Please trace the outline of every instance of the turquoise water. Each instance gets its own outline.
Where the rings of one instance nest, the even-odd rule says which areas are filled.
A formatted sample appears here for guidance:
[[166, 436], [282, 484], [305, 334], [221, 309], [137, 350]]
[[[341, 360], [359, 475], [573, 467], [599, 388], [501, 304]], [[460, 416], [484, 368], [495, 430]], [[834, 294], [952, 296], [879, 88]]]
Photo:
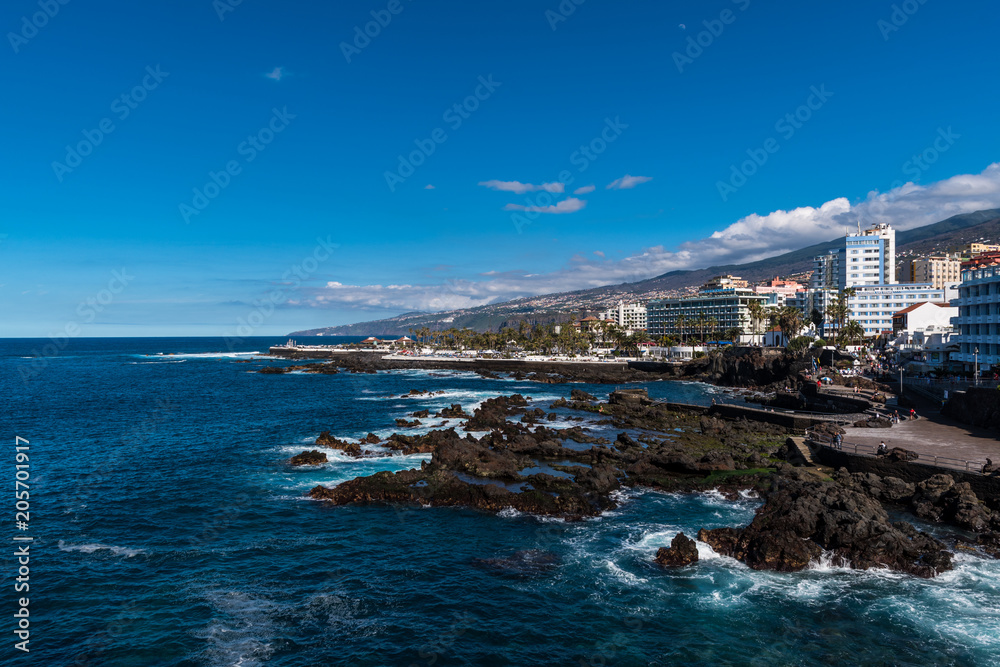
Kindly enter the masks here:
[[[340, 438], [393, 432], [395, 419], [413, 411], [462, 403], [466, 410], [488, 397], [519, 392], [543, 407], [578, 386], [602, 398], [610, 388], [593, 385], [548, 385], [484, 379], [470, 373], [405, 371], [367, 375], [260, 375], [240, 361], [282, 339], [251, 339], [233, 354], [220, 339], [81, 339], [45, 361], [28, 358], [43, 341], [0, 340], [0, 383], [7, 470], [12, 471], [14, 435], [30, 440], [32, 489], [31, 654], [15, 654], [11, 632], [0, 654], [4, 664], [70, 665], [782, 665], [791, 664], [1000, 665], [1000, 562], [959, 553], [956, 570], [929, 582], [884, 572], [858, 572], [822, 566], [797, 574], [759, 573], [699, 545], [703, 560], [696, 566], [666, 573], [651, 561], [656, 549], [669, 543], [677, 532], [748, 523], [760, 501], [751, 497], [732, 503], [715, 494], [673, 495], [641, 490], [622, 494], [620, 509], [577, 524], [507, 512], [497, 516], [467, 509], [378, 506], [332, 507], [304, 498], [307, 489], [375, 472], [413, 467], [430, 455], [357, 461], [336, 455], [322, 468], [292, 469], [285, 463], [327, 429]], [[553, 566], [529, 570], [485, 568], [475, 559], [497, 559], [532, 548], [556, 555]], [[716, 390], [695, 383], [650, 383], [652, 396], [708, 404]], [[8, 553], [2, 563], [4, 607], [13, 610], [15, 560]], [[432, 397], [399, 398], [411, 388], [445, 392]], [[557, 426], [571, 426], [570, 412], [561, 411]]]

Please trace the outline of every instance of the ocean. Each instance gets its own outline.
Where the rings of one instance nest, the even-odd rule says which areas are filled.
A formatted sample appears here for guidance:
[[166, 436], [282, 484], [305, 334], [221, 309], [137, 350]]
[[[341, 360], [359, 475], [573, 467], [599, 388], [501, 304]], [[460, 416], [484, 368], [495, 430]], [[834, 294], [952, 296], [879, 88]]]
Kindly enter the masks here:
[[[6, 535], [30, 536], [30, 593], [14, 593], [18, 565], [10, 546], [2, 561], [6, 641], [0, 661], [13, 665], [404, 665], [1000, 665], [1000, 562], [959, 552], [955, 570], [928, 581], [882, 571], [856, 571], [820, 564], [799, 574], [756, 572], [699, 544], [699, 564], [666, 572], [651, 560], [679, 531], [747, 524], [761, 501], [750, 496], [731, 503], [716, 493], [680, 495], [638, 489], [621, 494], [619, 508], [594, 519], [573, 523], [509, 512], [496, 515], [467, 509], [377, 505], [334, 507], [305, 498], [307, 490], [375, 472], [416, 467], [431, 455], [355, 460], [332, 453], [326, 466], [294, 469], [286, 463], [326, 430], [341, 438], [394, 432], [394, 419], [460, 402], [469, 411], [488, 397], [521, 393], [543, 408], [578, 387], [604, 398], [613, 386], [546, 385], [446, 371], [271, 375], [254, 373], [261, 363], [243, 363], [284, 338], [250, 338], [231, 350], [221, 338], [73, 339], [62, 350], [41, 340], [0, 339], [0, 397], [8, 490], [14, 489], [15, 436], [30, 441], [30, 526], [16, 529], [14, 499], [7, 496]], [[695, 383], [649, 383], [651, 396], [708, 404], [720, 390]], [[545, 552], [547, 567], [488, 567], [476, 559], [503, 559], [527, 549]], [[15, 650], [16, 599], [30, 597], [30, 654]], [[571, 425], [570, 412], [559, 411], [557, 427]], [[413, 388], [441, 394], [400, 398]]]

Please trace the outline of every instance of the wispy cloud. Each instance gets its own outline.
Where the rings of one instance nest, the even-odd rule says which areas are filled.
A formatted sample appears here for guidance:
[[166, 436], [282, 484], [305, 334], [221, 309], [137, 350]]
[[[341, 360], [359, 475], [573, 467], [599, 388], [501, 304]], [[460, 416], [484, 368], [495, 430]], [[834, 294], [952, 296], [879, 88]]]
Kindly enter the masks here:
[[633, 176], [626, 174], [626, 175], [613, 181], [605, 187], [608, 189], [615, 189], [619, 190], [624, 189], [630, 189], [636, 187], [637, 185], [651, 181], [653, 177], [641, 176]]
[[427, 184], [424, 188], [424, 189], [431, 190], [436, 189], [434, 185], [430, 184]]
[[284, 67], [275, 67], [271, 72], [267, 72], [263, 74], [264, 77], [272, 79], [276, 81], [280, 81], [286, 74]]
[[873, 191], [855, 205], [842, 196], [817, 206], [775, 211], [766, 215], [749, 215], [703, 239], [686, 242], [669, 251], [662, 246], [649, 247], [621, 260], [606, 260], [598, 250], [590, 257], [575, 254], [562, 269], [547, 273], [523, 271], [488, 271], [471, 280], [455, 280], [440, 284], [426, 284], [349, 286], [333, 283], [310, 294], [308, 303], [317, 307], [352, 306], [366, 309], [413, 310], [437, 311], [464, 308], [522, 297], [637, 281], [675, 270], [706, 268], [715, 265], [755, 261], [842, 236], [848, 231], [877, 222], [887, 222], [900, 231], [915, 228], [956, 215], [1000, 207], [1000, 163], [995, 163], [979, 174], [960, 175], [925, 186], [909, 183], [884, 193]]
[[488, 181], [479, 182], [479, 186], [484, 186], [494, 190], [501, 191], [512, 192], [516, 194], [523, 194], [527, 192], [538, 191], [544, 191], [552, 193], [564, 193], [564, 184], [559, 182], [536, 184], [524, 183], [517, 181], [508, 181], [490, 180]]
[[554, 205], [544, 206], [527, 206], [516, 204], [507, 204], [503, 209], [509, 211], [518, 211], [533, 212], [553, 214], [562, 214], [575, 212], [583, 209], [586, 205], [586, 201], [574, 197], [570, 197]]
[[584, 186], [576, 189], [572, 194], [579, 195], [586, 194], [592, 192], [596, 189], [595, 185], [591, 184], [591, 185]]

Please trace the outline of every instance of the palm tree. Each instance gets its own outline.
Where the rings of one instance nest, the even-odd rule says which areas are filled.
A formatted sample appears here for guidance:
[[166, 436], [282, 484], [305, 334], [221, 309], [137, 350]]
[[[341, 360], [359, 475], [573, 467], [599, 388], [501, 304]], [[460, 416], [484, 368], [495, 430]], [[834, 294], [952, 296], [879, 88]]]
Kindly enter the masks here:
[[706, 315], [704, 311], [699, 311], [695, 319], [699, 329], [700, 339], [701, 344], [704, 345], [705, 339], [705, 326], [707, 323], [709, 318]]
[[757, 335], [761, 324], [766, 318], [765, 308], [763, 302], [755, 299], [750, 301], [748, 307], [751, 323], [752, 335]]
[[791, 342], [793, 336], [797, 335], [802, 328], [803, 322], [802, 314], [796, 307], [787, 306], [780, 309], [777, 314], [776, 321], [777, 325], [786, 341], [786, 345]]
[[685, 339], [684, 336], [684, 329], [687, 322], [687, 318], [682, 314], [678, 314], [675, 320], [675, 326], [679, 333], [682, 347], [684, 344]]
[[738, 327], [732, 327], [726, 330], [725, 335], [726, 339], [732, 341], [734, 345], [738, 344], [739, 339], [743, 332], [742, 328]]
[[850, 320], [841, 331], [844, 339], [848, 344], [852, 341], [862, 342], [865, 336], [864, 328], [862, 326], [857, 320]]
[[713, 340], [717, 340], [716, 332], [718, 327], [718, 322], [717, 318], [713, 317], [709, 317], [706, 322], [707, 327], [709, 332], [709, 337]]

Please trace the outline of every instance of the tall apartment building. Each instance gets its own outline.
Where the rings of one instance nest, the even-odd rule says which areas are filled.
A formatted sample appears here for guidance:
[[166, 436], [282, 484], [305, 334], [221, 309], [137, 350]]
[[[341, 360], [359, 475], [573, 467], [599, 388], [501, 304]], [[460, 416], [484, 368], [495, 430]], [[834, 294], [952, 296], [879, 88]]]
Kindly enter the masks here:
[[812, 289], [840, 289], [862, 285], [892, 284], [896, 282], [895, 253], [895, 230], [885, 223], [876, 223], [869, 228], [855, 233], [851, 233], [844, 237], [843, 245], [814, 258], [814, 271], [810, 284]]
[[958, 253], [949, 255], [938, 255], [925, 257], [909, 258], [900, 263], [899, 272], [899, 278], [900, 282], [928, 283], [939, 289], [944, 289], [948, 285], [960, 282], [961, 278], [961, 257]]
[[619, 301], [617, 305], [604, 312], [599, 314], [600, 319], [613, 321], [617, 326], [628, 331], [646, 330], [647, 326], [647, 309], [645, 305], [640, 303], [627, 303], [623, 301]]
[[963, 263], [958, 298], [951, 301], [952, 305], [958, 307], [959, 313], [951, 322], [958, 330], [959, 352], [951, 355], [953, 360], [963, 362], [967, 370], [972, 370], [977, 360], [980, 371], [1000, 367], [1000, 251], [983, 253]]

